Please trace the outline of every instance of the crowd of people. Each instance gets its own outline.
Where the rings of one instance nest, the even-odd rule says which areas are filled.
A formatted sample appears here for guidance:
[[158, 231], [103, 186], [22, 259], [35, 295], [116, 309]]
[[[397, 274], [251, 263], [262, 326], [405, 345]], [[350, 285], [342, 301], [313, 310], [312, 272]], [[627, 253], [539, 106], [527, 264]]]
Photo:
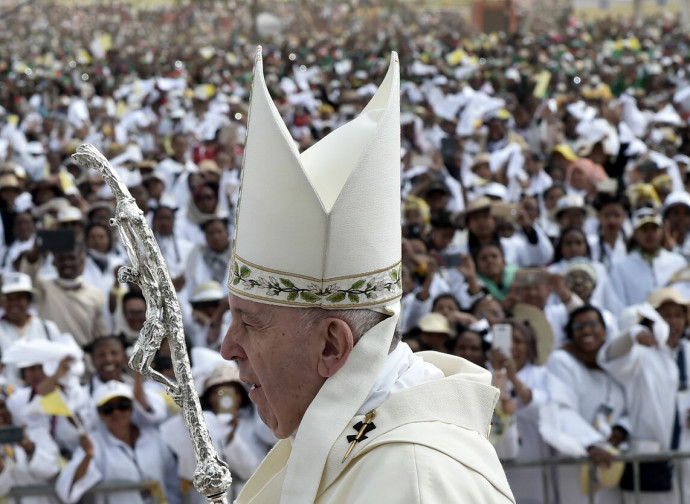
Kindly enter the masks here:
[[[506, 470], [518, 504], [586, 502], [589, 485], [595, 485], [596, 503], [632, 502], [632, 467], [612, 462], [615, 453], [651, 454], [690, 447], [690, 401], [687, 390], [690, 259], [690, 37], [672, 20], [662, 16], [639, 25], [619, 20], [592, 22], [564, 20], [558, 32], [476, 34], [455, 11], [418, 11], [392, 2], [383, 7], [355, 0], [333, 4], [327, 2], [263, 5], [275, 15], [254, 25], [251, 4], [218, 1], [147, 10], [112, 4], [77, 7], [30, 1], [1, 15], [8, 27], [0, 33], [0, 253], [2, 308], [0, 343], [3, 367], [1, 424], [23, 428], [20, 437], [4, 442], [0, 465], [0, 494], [22, 485], [53, 484], [61, 501], [76, 502], [99, 482], [157, 481], [145, 490], [110, 496], [121, 502], [179, 501], [191, 488], [195, 460], [176, 407], [163, 389], [126, 370], [127, 353], [145, 322], [146, 302], [137, 285], [117, 283], [117, 270], [129, 261], [110, 223], [116, 203], [105, 181], [70, 158], [79, 144], [93, 143], [118, 171], [152, 227], [179, 297], [198, 392], [214, 443], [234, 474], [236, 492], [276, 440], [258, 418], [235, 367], [217, 353], [230, 321], [226, 285], [238, 195], [255, 37], [265, 37], [263, 56], [267, 85], [300, 152], [358, 114], [381, 82], [391, 48], [399, 53], [401, 65], [403, 306], [401, 329], [411, 349], [453, 353], [491, 371], [501, 392], [491, 437], [502, 460], [587, 455], [600, 470], [595, 478], [581, 480], [580, 466], [549, 467], [544, 489], [540, 467]], [[669, 461], [641, 465], [642, 502], [676, 502], [681, 491], [690, 499], [690, 484], [681, 489]], [[165, 344], [154, 361], [155, 369], [174, 378], [170, 353]], [[22, 499], [53, 503], [53, 496]]]

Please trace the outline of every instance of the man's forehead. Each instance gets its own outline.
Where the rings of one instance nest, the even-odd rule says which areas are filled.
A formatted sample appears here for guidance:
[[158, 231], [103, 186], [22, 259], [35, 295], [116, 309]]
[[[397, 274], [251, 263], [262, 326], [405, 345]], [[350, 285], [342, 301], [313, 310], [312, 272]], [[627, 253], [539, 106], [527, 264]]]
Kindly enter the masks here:
[[281, 307], [276, 306], [245, 299], [238, 296], [232, 293], [228, 293], [230, 310], [237, 312], [241, 312], [244, 315], [249, 316], [256, 319], [265, 320], [273, 316]]

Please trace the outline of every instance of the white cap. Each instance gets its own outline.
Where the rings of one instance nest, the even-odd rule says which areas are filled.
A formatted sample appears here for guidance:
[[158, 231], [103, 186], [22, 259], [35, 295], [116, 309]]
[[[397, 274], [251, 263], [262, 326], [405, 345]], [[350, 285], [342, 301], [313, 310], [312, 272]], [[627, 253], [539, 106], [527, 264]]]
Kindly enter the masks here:
[[225, 296], [221, 284], [215, 281], [202, 282], [196, 286], [190, 299], [190, 303], [194, 303], [213, 302], [222, 300]]
[[637, 229], [648, 223], [653, 223], [660, 227], [662, 226], [662, 222], [661, 218], [654, 209], [645, 207], [641, 208], [634, 213], [632, 217], [632, 221], [633, 229]]
[[665, 217], [667, 212], [671, 207], [679, 205], [685, 206], [690, 208], [690, 194], [684, 191], [673, 191], [668, 195], [664, 201], [662, 212], [662, 216]]
[[36, 292], [32, 285], [31, 277], [27, 274], [16, 272], [7, 272], [2, 275], [2, 288], [1, 290], [2, 294], [7, 294], [21, 292], [26, 292], [32, 294]]
[[400, 230], [400, 151], [399, 66], [397, 53], [393, 53], [386, 77], [374, 96], [357, 118], [326, 136], [303, 153], [299, 152], [269, 94], [263, 76], [260, 47], [256, 56], [245, 152], [230, 277], [228, 287], [237, 296], [263, 303], [290, 306], [333, 308], [380, 308], [395, 303], [402, 295], [400, 272], [401, 263]]
[[57, 220], [59, 223], [63, 223], [79, 221], [83, 221], [83, 215], [80, 209], [73, 206], [69, 206], [58, 211]]
[[93, 394], [93, 400], [97, 407], [100, 407], [112, 399], [119, 397], [123, 397], [132, 400], [133, 398], [133, 391], [131, 387], [122, 382], [114, 380], [110, 380], [96, 388]]

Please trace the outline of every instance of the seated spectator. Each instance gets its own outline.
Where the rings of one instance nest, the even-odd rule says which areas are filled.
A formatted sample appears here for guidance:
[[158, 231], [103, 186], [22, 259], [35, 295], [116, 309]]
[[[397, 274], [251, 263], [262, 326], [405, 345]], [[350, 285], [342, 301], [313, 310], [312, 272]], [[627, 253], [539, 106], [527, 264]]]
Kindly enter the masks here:
[[[87, 491], [99, 483], [122, 481], [146, 484], [143, 491], [120, 492], [107, 496], [107, 502], [118, 504], [143, 504], [152, 496], [165, 499], [172, 503], [179, 503], [179, 481], [176, 476], [174, 457], [155, 428], [138, 426], [132, 422], [133, 394], [131, 387], [119, 381], [110, 381], [99, 386], [94, 392], [93, 401], [97, 409], [98, 419], [94, 428], [87, 434], [82, 434], [79, 447], [68, 464], [63, 468], [56, 482], [56, 491], [62, 502], [77, 503]], [[98, 495], [94, 497], [96, 503], [106, 502], [106, 496]]]

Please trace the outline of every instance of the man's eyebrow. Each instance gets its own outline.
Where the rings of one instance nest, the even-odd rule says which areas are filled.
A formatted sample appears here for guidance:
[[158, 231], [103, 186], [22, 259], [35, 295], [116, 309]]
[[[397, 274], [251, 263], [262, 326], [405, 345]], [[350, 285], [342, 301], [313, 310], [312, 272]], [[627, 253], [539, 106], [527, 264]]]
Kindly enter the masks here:
[[254, 313], [244, 310], [240, 308], [235, 308], [234, 311], [246, 322], [248, 322], [253, 325], [262, 326], [268, 325], [272, 319], [271, 312], [267, 312], [266, 317], [261, 317], [260, 313]]

